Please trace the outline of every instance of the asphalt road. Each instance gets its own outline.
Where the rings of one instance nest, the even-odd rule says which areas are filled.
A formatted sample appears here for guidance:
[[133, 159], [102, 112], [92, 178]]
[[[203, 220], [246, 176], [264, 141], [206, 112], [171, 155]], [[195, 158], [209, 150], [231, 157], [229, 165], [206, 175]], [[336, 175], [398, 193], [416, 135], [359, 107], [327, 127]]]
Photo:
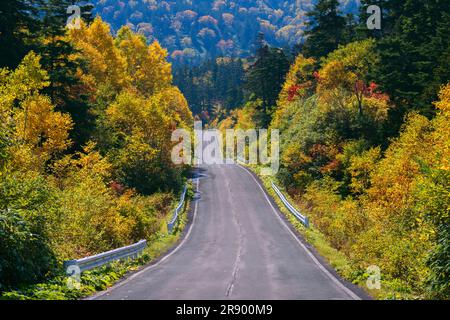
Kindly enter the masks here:
[[216, 165], [203, 168], [203, 177], [199, 179], [198, 199], [194, 203], [192, 222], [183, 240], [176, 249], [157, 263], [149, 266], [108, 290], [93, 297], [95, 299], [164, 299], [293, 299], [358, 299], [359, 297], [322, 264], [318, 260], [295, 235], [280, 216], [277, 208], [271, 203], [254, 176], [242, 167], [237, 165]]

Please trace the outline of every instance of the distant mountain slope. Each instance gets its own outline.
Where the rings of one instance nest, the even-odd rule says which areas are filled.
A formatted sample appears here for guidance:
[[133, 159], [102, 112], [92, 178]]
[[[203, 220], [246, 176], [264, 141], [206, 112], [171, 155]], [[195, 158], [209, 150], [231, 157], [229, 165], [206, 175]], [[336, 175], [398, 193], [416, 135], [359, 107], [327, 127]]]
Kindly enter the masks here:
[[[98, 14], [111, 25], [114, 30], [118, 30], [122, 25], [129, 25], [133, 30], [141, 32], [151, 40], [157, 39], [168, 49], [174, 61], [198, 60], [200, 58], [222, 55], [233, 56], [245, 56], [250, 52], [258, 32], [263, 32], [266, 39], [270, 44], [280, 46], [296, 44], [302, 40], [305, 21], [305, 13], [313, 8], [316, 0], [294, 0], [289, 1], [271, 0], [237, 0], [233, 1], [223, 0], [180, 0], [176, 1], [140, 0], [119, 1], [115, 0], [96, 0], [92, 1], [95, 6], [94, 12]], [[360, 0], [341, 0], [343, 13], [356, 13]]]

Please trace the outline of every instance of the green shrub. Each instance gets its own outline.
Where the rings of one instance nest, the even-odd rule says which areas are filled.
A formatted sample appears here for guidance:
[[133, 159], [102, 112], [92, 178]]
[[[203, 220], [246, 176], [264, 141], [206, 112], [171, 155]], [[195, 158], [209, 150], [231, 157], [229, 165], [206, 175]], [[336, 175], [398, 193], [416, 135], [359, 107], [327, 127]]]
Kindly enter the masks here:
[[42, 178], [24, 179], [16, 175], [2, 175], [0, 179], [0, 290], [22, 283], [30, 283], [44, 279], [55, 267], [55, 258], [50, 246], [46, 226], [48, 222], [43, 210], [51, 210], [52, 195], [50, 189]]
[[449, 170], [424, 168], [424, 175], [417, 189], [417, 195], [416, 210], [420, 213], [424, 214], [425, 219], [433, 224], [436, 228], [434, 249], [428, 258], [428, 265], [432, 271], [428, 280], [435, 298], [450, 298], [450, 210], [449, 206], [450, 200], [450, 174]]

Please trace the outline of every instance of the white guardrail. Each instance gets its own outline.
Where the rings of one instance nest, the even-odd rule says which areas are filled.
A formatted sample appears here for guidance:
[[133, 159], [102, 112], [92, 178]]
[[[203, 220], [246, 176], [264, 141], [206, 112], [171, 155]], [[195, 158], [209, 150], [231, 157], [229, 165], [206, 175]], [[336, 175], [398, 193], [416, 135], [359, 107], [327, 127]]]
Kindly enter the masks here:
[[[78, 267], [80, 272], [90, 270], [113, 262], [119, 260], [130, 259], [137, 258], [147, 246], [147, 240], [142, 240], [137, 243], [127, 246], [102, 253], [92, 256], [76, 260], [72, 260], [64, 261], [63, 265], [65, 270], [67, 270], [71, 267]], [[172, 219], [168, 224], [168, 229], [171, 233], [178, 218], [180, 212], [183, 206], [187, 191], [187, 186], [185, 186], [179, 204], [175, 210]]]
[[175, 210], [173, 216], [171, 220], [167, 225], [169, 233], [171, 233], [178, 219], [180, 211], [182, 210], [184, 203], [187, 191], [187, 186], [185, 186], [182, 194], [181, 197], [179, 204]]
[[308, 228], [309, 226], [309, 219], [305, 216], [301, 214], [298, 210], [293, 207], [282, 193], [278, 187], [272, 182], [271, 181], [271, 185], [273, 189], [279, 197], [280, 199], [289, 211], [306, 227]]
[[[280, 190], [273, 182], [271, 182], [271, 186], [285, 206], [306, 228], [309, 228], [309, 218], [303, 215], [296, 209], [292, 206]], [[247, 164], [247, 162], [244, 158], [240, 157], [237, 157], [237, 161], [244, 164]]]
[[76, 260], [70, 260], [64, 262], [64, 268], [66, 271], [69, 267], [74, 266], [78, 267], [81, 272], [96, 268], [115, 261], [120, 260], [134, 258], [138, 257], [147, 246], [147, 240], [142, 240], [137, 243], [124, 247], [116, 249], [88, 257]]

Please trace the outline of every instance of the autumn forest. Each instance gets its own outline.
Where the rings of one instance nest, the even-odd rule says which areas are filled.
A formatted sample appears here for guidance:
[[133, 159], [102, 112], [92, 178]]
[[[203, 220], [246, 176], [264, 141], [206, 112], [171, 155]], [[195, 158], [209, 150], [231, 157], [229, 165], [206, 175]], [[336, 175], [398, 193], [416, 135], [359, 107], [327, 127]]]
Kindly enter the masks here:
[[[178, 128], [191, 129], [195, 120], [201, 120], [206, 128], [229, 129], [278, 129], [280, 133], [280, 170], [274, 179], [307, 216], [329, 252], [337, 252], [342, 262], [335, 268], [342, 277], [360, 286], [367, 278], [367, 266], [377, 265], [382, 271], [383, 290], [368, 292], [377, 299], [450, 299], [450, 2], [442, 0], [424, 1], [416, 0], [306, 1], [300, 9], [286, 2], [261, 1], [186, 1], [94, 1], [94, 7], [82, 1], [18, 0], [0, 2], [0, 299], [76, 299], [105, 288], [125, 274], [120, 265], [84, 275], [82, 291], [66, 288], [62, 261], [96, 254], [146, 239], [150, 245], [149, 259], [176, 241], [177, 233], [171, 235], [165, 224], [190, 176], [191, 166], [173, 164], [171, 133]], [[369, 4], [382, 7], [382, 28], [370, 30], [367, 26]], [[83, 9], [79, 28], [67, 28], [67, 8], [75, 3]]]

